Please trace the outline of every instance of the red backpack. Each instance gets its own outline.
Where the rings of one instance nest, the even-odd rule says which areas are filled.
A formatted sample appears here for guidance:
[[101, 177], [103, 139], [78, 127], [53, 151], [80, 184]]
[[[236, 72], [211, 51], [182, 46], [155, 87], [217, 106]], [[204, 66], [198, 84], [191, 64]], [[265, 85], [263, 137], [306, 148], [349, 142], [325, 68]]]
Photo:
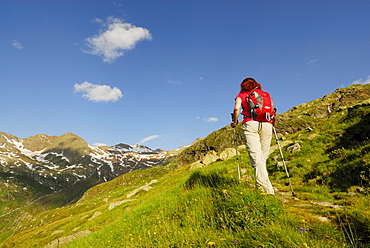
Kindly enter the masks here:
[[246, 103], [249, 105], [250, 111], [244, 109], [243, 114], [245, 117], [250, 118], [257, 121], [266, 122], [271, 121], [276, 111], [272, 100], [270, 94], [260, 89], [256, 89], [246, 96]]

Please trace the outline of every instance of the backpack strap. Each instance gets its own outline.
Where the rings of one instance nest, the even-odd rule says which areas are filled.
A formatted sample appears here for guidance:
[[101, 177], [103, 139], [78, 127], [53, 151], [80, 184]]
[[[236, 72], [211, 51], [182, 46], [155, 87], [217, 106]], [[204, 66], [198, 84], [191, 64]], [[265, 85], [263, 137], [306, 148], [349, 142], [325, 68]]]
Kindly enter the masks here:
[[255, 89], [253, 89], [250, 93], [245, 96], [244, 100], [246, 105], [248, 106], [249, 110], [248, 112], [248, 109], [244, 108], [243, 103], [242, 106], [243, 111], [240, 113], [243, 115], [244, 119], [247, 118], [252, 118], [251, 110], [249, 106], [249, 102], [248, 104], [247, 100], [251, 94], [252, 94]]

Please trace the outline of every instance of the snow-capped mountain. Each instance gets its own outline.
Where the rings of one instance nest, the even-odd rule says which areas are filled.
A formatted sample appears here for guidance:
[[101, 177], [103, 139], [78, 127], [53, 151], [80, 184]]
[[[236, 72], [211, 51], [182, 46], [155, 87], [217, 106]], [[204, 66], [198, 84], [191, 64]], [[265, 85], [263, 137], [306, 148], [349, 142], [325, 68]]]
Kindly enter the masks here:
[[133, 145], [133, 146], [121, 143], [112, 147], [115, 149], [110, 149], [109, 152], [114, 153], [119, 153], [117, 154], [131, 152], [142, 154], [161, 154], [165, 152], [164, 150], [160, 149], [153, 150], [145, 146], [141, 145]]
[[93, 147], [77, 135], [70, 133], [66, 133], [59, 137], [41, 134], [23, 139], [20, 139], [15, 136], [6, 133], [0, 132], [0, 173], [9, 177], [25, 177], [34, 182], [49, 188], [53, 191], [58, 191], [68, 187], [72, 186], [78, 182], [85, 181], [92, 186], [101, 182], [107, 181], [116, 177], [134, 170], [143, 169], [157, 165], [163, 162], [167, 157], [166, 151], [160, 149], [156, 150], [152, 150], [147, 147], [139, 145], [133, 146], [121, 144], [111, 147]]

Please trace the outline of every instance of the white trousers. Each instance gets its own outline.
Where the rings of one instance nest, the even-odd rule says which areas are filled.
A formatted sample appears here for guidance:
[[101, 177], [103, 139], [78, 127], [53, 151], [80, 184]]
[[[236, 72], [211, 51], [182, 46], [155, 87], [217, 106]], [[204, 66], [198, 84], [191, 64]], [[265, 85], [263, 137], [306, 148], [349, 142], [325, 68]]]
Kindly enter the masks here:
[[268, 194], [274, 195], [274, 190], [268, 176], [266, 165], [266, 161], [269, 154], [270, 147], [272, 136], [273, 127], [271, 123], [254, 121], [248, 121], [243, 124], [242, 128], [243, 132], [243, 137], [248, 151], [251, 164], [254, 169], [255, 176], [256, 180], [256, 187], [261, 187]]

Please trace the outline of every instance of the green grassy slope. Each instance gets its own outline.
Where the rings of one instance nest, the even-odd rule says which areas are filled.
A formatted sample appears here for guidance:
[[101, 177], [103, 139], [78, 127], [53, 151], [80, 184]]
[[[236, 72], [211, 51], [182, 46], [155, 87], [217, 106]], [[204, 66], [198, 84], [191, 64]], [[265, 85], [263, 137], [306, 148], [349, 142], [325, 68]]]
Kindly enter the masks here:
[[[326, 187], [319, 186], [311, 187], [294, 184], [299, 200], [283, 194], [272, 197], [261, 194], [253, 188], [253, 182], [243, 177], [242, 183], [238, 181], [235, 160], [231, 159], [226, 161], [213, 163], [205, 168], [189, 171], [189, 165], [172, 171], [169, 167], [159, 167], [142, 171], [136, 171], [90, 189], [78, 203], [70, 206], [45, 212], [24, 222], [22, 226], [23, 231], [15, 234], [4, 243], [2, 247], [43, 247], [54, 240], [87, 230], [92, 231], [88, 236], [77, 239], [65, 245], [67, 247], [200, 247], [210, 245], [224, 247], [351, 247], [351, 243], [364, 244], [359, 238], [366, 239], [364, 226], [369, 223], [368, 198], [362, 195], [350, 196], [344, 193], [332, 192]], [[346, 208], [336, 209], [306, 204], [311, 201], [329, 201], [344, 205]], [[134, 196], [126, 198], [132, 191], [154, 180], [158, 180], [149, 186], [153, 188], [148, 191], [138, 191]], [[246, 151], [241, 151], [242, 168], [247, 168], [244, 177], [252, 173], [248, 166]], [[287, 186], [274, 183], [281, 193], [289, 193]], [[123, 203], [109, 211], [109, 205], [116, 202]], [[320, 221], [318, 215], [332, 220], [327, 222]], [[284, 177], [281, 173], [272, 173], [276, 176]], [[362, 227], [353, 225], [354, 221]]]

